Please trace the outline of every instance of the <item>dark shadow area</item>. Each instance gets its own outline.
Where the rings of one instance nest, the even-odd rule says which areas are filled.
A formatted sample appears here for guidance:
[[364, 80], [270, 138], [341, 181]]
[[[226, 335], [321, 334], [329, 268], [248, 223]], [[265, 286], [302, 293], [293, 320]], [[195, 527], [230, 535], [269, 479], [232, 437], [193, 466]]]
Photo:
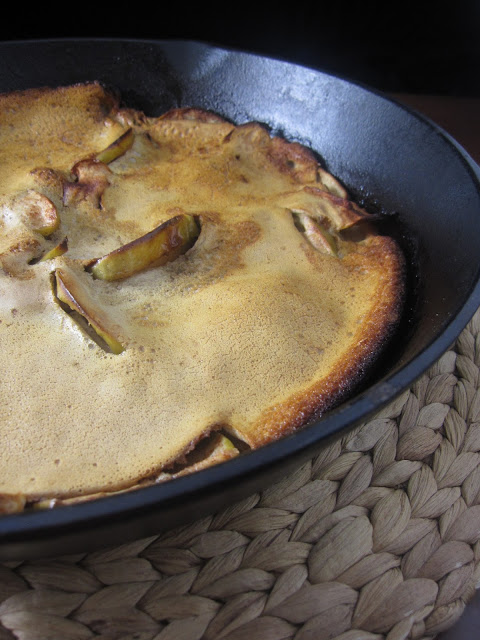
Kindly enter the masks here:
[[449, 629], [438, 636], [435, 640], [473, 640], [478, 637], [480, 626], [480, 592], [477, 591], [473, 599], [468, 604], [461, 618]]
[[227, 47], [238, 48], [311, 66], [384, 91], [478, 97], [480, 92], [480, 3], [476, 0], [460, 0], [447, 6], [432, 2], [400, 3], [373, 2], [351, 3], [312, 3], [290, 4], [288, 9], [264, 9], [229, 3], [220, 8], [210, 5], [187, 7], [182, 4], [133, 7], [127, 4], [124, 9], [97, 6], [92, 12], [74, 10], [68, 20], [53, 20], [43, 15], [31, 17], [22, 15], [6, 21], [0, 29], [0, 40], [11, 40], [68, 37], [101, 37], [159, 39], [192, 39]]

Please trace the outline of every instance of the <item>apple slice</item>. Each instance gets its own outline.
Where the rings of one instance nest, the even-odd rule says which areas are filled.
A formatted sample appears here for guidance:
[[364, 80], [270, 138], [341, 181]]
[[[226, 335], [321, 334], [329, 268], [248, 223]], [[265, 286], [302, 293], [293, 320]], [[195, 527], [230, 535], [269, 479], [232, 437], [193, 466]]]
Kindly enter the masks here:
[[44, 195], [34, 190], [29, 190], [19, 201], [23, 216], [29, 228], [45, 237], [49, 236], [57, 230], [60, 224], [60, 220], [55, 205]]
[[107, 312], [99, 305], [95, 304], [86, 286], [68, 269], [56, 269], [54, 273], [56, 285], [56, 296], [59, 301], [70, 308], [72, 312], [77, 312], [106, 344], [113, 354], [119, 354], [124, 351], [124, 347], [118, 335], [121, 331], [120, 327], [113, 322], [108, 316]]
[[181, 462], [176, 463], [173, 470], [163, 471], [155, 478], [155, 483], [163, 483], [213, 466], [227, 461], [240, 455], [240, 452], [230, 439], [220, 432], [213, 432], [196, 444], [193, 450], [186, 455]]
[[199, 234], [200, 230], [194, 216], [186, 214], [180, 214], [162, 224], [143, 236], [88, 264], [86, 268], [96, 278], [108, 281], [112, 281], [124, 279], [148, 268], [162, 265], [174, 260], [189, 249], [195, 242]]
[[294, 220], [297, 227], [317, 250], [325, 254], [338, 257], [338, 252], [336, 240], [332, 233], [328, 230], [318, 221], [303, 212], [293, 212]]
[[66, 236], [61, 242], [46, 253], [40, 258], [39, 262], [41, 262], [56, 258], [66, 253], [68, 249], [68, 240]]
[[[92, 501], [104, 497], [117, 495], [172, 480], [229, 460], [239, 455], [239, 451], [231, 441], [221, 433], [215, 433], [207, 438], [205, 443], [200, 443], [199, 449], [201, 458], [189, 464], [176, 473], [162, 472], [155, 477], [147, 478], [131, 486], [111, 492], [105, 491], [91, 494], [60, 498], [46, 498], [34, 503], [31, 507], [35, 510], [46, 510], [61, 506], [77, 504]], [[2, 498], [0, 494], [0, 512], [1, 514]], [[195, 450], [188, 455], [195, 457]]]
[[111, 170], [104, 163], [98, 162], [92, 159], [85, 159], [76, 163], [72, 168], [71, 172], [75, 179], [73, 182], [65, 181], [63, 185], [63, 204], [67, 206], [73, 205], [77, 206], [83, 203], [96, 209], [101, 209], [101, 200], [104, 192], [110, 183]]
[[316, 187], [305, 186], [302, 190], [285, 193], [278, 198], [277, 204], [284, 206], [294, 212], [303, 212], [320, 221], [324, 219], [328, 219], [332, 228], [337, 231], [345, 230], [362, 221], [375, 219], [375, 216], [366, 212], [357, 205], [347, 199]]
[[8, 514], [17, 513], [23, 511], [26, 503], [26, 496], [23, 494], [17, 493], [19, 494], [0, 494], [0, 515], [4, 515]]
[[220, 433], [214, 433], [208, 440], [203, 447], [201, 442], [197, 448], [187, 457], [187, 465], [176, 473], [172, 474], [172, 478], [180, 477], [212, 466], [231, 459], [239, 455], [239, 451], [235, 446], [227, 437]]
[[0, 268], [10, 276], [19, 278], [30, 277], [27, 270], [28, 266], [38, 260], [39, 255], [41, 255], [42, 248], [41, 244], [35, 237], [23, 236], [16, 242], [9, 247], [4, 251], [0, 252]]
[[107, 164], [110, 163], [122, 155], [132, 147], [134, 140], [134, 133], [132, 128], [130, 128], [106, 148], [94, 156], [94, 160]]
[[36, 511], [53, 509], [57, 507], [79, 504], [96, 500], [105, 497], [117, 495], [139, 489], [154, 484], [154, 482], [149, 483], [145, 482], [121, 490], [108, 492], [109, 491], [105, 491], [94, 493], [89, 493], [84, 495], [80, 495], [72, 497], [58, 498], [45, 498], [36, 502], [31, 505], [31, 508]]

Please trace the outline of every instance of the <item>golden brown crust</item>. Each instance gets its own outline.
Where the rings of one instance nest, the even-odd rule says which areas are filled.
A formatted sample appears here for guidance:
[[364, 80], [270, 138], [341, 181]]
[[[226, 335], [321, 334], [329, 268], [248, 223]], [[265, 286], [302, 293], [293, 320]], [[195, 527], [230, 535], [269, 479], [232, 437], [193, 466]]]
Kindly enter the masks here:
[[313, 421], [321, 418], [324, 414], [349, 396], [375, 361], [400, 321], [404, 296], [404, 258], [397, 244], [390, 238], [382, 238], [379, 246], [370, 247], [371, 252], [377, 254], [376, 260], [379, 270], [382, 275], [381, 283], [372, 300], [372, 309], [364, 319], [362, 326], [358, 328], [354, 338], [354, 347], [340, 357], [333, 367], [328, 379], [320, 380], [284, 405], [268, 409], [260, 418], [257, 429], [253, 429], [254, 437], [247, 441], [254, 449], [295, 431]]
[[[148, 477], [163, 480], [239, 454], [222, 438], [204, 460], [185, 458], [187, 470], [168, 471], [210, 432], [229, 432], [252, 447], [261, 446], [309, 423], [344, 398], [372, 364], [399, 320], [403, 290], [403, 258], [394, 240], [377, 234], [367, 213], [349, 200], [339, 182], [319, 167], [314, 155], [301, 145], [270, 136], [265, 128], [252, 122], [238, 127], [211, 113], [195, 109], [175, 109], [156, 119], [118, 106], [117, 100], [97, 84], [0, 96], [7, 125], [0, 130], [0, 152], [6, 167], [0, 193], [0, 222], [3, 227], [0, 282], [0, 330], [5, 343], [0, 365], [11, 373], [2, 381], [0, 436], [8, 445], [1, 457], [0, 493], [35, 500], [101, 494], [136, 486]], [[48, 203], [49, 216], [25, 215], [27, 202]], [[190, 220], [181, 234], [176, 225]], [[31, 136], [32, 122], [41, 134]], [[176, 232], [161, 235], [167, 226]]]

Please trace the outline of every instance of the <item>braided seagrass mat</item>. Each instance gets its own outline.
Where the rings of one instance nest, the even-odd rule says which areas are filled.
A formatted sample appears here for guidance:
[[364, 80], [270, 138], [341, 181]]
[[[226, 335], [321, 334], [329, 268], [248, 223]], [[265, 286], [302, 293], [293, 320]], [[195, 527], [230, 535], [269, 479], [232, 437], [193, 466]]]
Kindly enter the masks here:
[[0, 564], [0, 640], [81, 640], [95, 637], [112, 640], [428, 640], [449, 627], [460, 617], [480, 580], [480, 310], [448, 352], [400, 398], [277, 484], [214, 515], [167, 533], [107, 550], [53, 559]]

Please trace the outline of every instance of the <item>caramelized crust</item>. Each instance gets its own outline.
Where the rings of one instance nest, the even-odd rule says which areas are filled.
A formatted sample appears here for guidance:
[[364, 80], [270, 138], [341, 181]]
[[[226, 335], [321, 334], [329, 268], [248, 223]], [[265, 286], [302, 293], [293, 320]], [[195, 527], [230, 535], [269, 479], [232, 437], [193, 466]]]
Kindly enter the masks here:
[[[313, 154], [300, 145], [273, 137], [257, 123], [235, 126], [214, 114], [195, 109], [175, 109], [156, 119], [125, 109], [97, 83], [56, 89], [35, 90], [0, 96], [0, 156], [3, 166], [0, 188], [0, 321], [2, 378], [0, 404], [1, 469], [0, 492], [9, 510], [28, 501], [64, 500], [139, 486], [146, 481], [162, 481], [184, 473], [174, 464], [185, 459], [188, 472], [239, 454], [224, 435], [205, 447], [205, 461], [185, 455], [208, 435], [222, 430], [254, 449], [304, 426], [347, 396], [373, 363], [399, 320], [403, 289], [403, 257], [393, 239], [377, 234], [364, 211], [349, 200], [342, 186], [319, 166]], [[41, 226], [38, 213], [27, 216], [22, 202], [48, 203], [49, 226]]]

